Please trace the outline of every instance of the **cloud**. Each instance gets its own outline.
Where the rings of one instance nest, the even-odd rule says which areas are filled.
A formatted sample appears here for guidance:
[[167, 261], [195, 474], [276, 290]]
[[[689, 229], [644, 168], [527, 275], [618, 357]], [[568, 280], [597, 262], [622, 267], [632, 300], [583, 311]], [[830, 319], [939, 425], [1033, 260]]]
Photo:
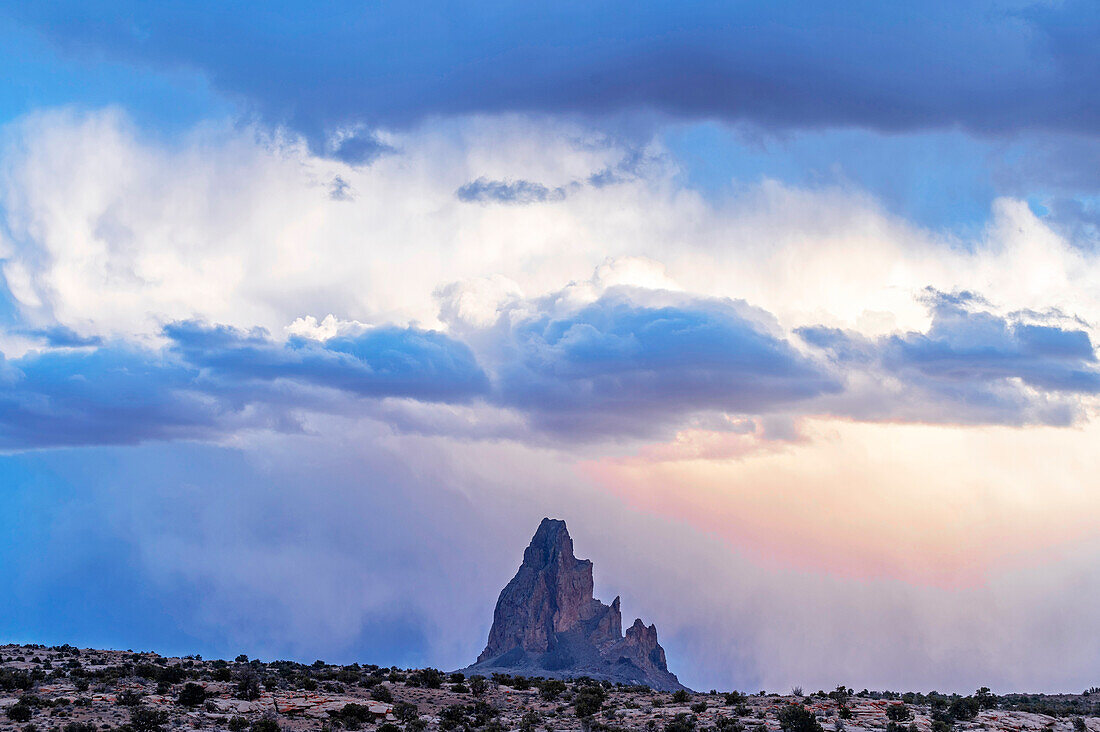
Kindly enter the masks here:
[[565, 189], [561, 187], [551, 189], [541, 184], [525, 180], [511, 181], [489, 180], [482, 177], [458, 187], [456, 194], [459, 200], [465, 202], [493, 202], [509, 204], [527, 204], [562, 200], [566, 194]]
[[101, 345], [103, 341], [102, 337], [91, 335], [82, 335], [67, 326], [61, 325], [57, 325], [45, 328], [25, 330], [22, 334], [36, 338], [41, 338], [51, 347], [84, 347]]
[[228, 326], [217, 326], [192, 321], [169, 324], [163, 334], [171, 340], [171, 349], [181, 355], [184, 362], [206, 370], [220, 378], [245, 382], [285, 379], [370, 397], [397, 396], [429, 401], [466, 401], [487, 391], [488, 380], [468, 347], [441, 333], [394, 327], [369, 328], [355, 335], [336, 336], [323, 341], [293, 337], [285, 344], [274, 343], [261, 329], [246, 333]]
[[330, 144], [331, 150], [330, 156], [335, 159], [356, 166], [370, 164], [380, 156], [396, 152], [395, 148], [380, 140], [376, 135], [359, 131], [357, 132], [340, 136]]
[[849, 413], [864, 419], [919, 419], [948, 422], [1069, 424], [1084, 417], [1078, 397], [1100, 395], [1100, 369], [1090, 335], [1082, 329], [1021, 321], [1018, 316], [1001, 316], [989, 311], [983, 299], [971, 292], [949, 294], [932, 291], [927, 299], [932, 315], [929, 330], [872, 338], [835, 328], [803, 327], [796, 331], [806, 342], [828, 354], [833, 363], [849, 376], [848, 407], [836, 402], [829, 404], [835, 413]]
[[381, 328], [319, 342], [295, 337], [283, 344], [273, 342], [260, 329], [247, 333], [228, 327], [186, 322], [170, 324], [163, 331], [170, 345], [157, 350], [117, 341], [90, 349], [31, 352], [19, 358], [0, 361], [0, 448], [17, 449], [70, 445], [131, 444], [152, 440], [214, 438], [245, 429], [299, 430], [298, 410], [338, 412], [349, 408], [345, 397], [403, 397], [429, 402], [467, 402], [486, 393], [489, 381], [466, 346], [438, 333], [409, 329]]
[[507, 355], [499, 371], [501, 401], [529, 412], [536, 423], [555, 432], [578, 434], [605, 432], [622, 434], [651, 432], [698, 411], [765, 412], [840, 388], [821, 368], [799, 353], [769, 325], [770, 315], [736, 301], [709, 301], [678, 296], [673, 304], [637, 304], [626, 292], [613, 290], [574, 312], [554, 314], [543, 301], [543, 311], [511, 321], [506, 343], [499, 346]]
[[[858, 126], [892, 131], [955, 126], [986, 132], [1030, 129], [1094, 130], [1100, 111], [1095, 103], [1097, 56], [1092, 40], [1100, 19], [1091, 3], [980, 2], [977, 6], [938, 1], [915, 8], [857, 0], [825, 6], [794, 2], [746, 5], [657, 2], [644, 7], [563, 2], [548, 6], [506, 2], [454, 13], [442, 2], [414, 8], [400, 4], [364, 10], [330, 2], [308, 8], [217, 12], [218, 24], [208, 22], [216, 8], [204, 1], [171, 10], [130, 2], [94, 11], [57, 0], [10, 7], [8, 12], [73, 53], [105, 55], [160, 69], [192, 69], [227, 94], [248, 100], [272, 122], [292, 124], [323, 147], [328, 131], [356, 123], [402, 125], [432, 115], [519, 111], [596, 114], [652, 109], [679, 117], [754, 121], [772, 127]], [[882, 28], [890, 28], [890, 44], [883, 44]]]

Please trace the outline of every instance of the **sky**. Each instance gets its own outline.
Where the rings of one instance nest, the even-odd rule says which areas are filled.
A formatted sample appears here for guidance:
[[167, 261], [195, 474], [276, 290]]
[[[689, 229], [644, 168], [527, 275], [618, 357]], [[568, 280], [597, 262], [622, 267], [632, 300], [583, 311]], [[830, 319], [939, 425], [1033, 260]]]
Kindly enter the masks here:
[[790, 687], [960, 691], [1079, 691], [1097, 684], [1100, 610], [1100, 362], [1100, 9], [1087, 0], [937, 2], [457, 2], [83, 3], [0, 3], [0, 549], [0, 638], [23, 642], [455, 669], [473, 661], [485, 643], [494, 604], [543, 515], [567, 520], [578, 555], [594, 560], [596, 595], [657, 626], [672, 669], [691, 688], [787, 691]]

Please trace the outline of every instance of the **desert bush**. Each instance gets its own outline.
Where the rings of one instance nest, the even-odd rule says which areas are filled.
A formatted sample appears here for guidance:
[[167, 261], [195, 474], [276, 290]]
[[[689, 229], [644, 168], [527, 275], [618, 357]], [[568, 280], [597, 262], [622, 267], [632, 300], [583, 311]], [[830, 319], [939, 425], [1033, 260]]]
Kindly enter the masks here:
[[460, 672], [454, 672], [449, 675], [449, 679], [451, 683], [462, 683], [465, 679], [464, 673]]
[[488, 690], [488, 684], [486, 680], [483, 676], [478, 675], [471, 677], [469, 685], [471, 693], [476, 697], [482, 696]]
[[727, 717], [718, 713], [714, 719], [716, 732], [743, 732], [744, 728], [740, 721], [734, 718]]
[[417, 705], [408, 702], [400, 701], [394, 704], [393, 709], [393, 714], [399, 721], [408, 722], [419, 718], [419, 711]]
[[227, 682], [232, 680], [232, 672], [227, 666], [225, 667], [218, 667], [213, 670], [212, 675], [213, 680], [221, 682]]
[[584, 686], [576, 695], [574, 699], [574, 705], [576, 716], [582, 718], [590, 716], [598, 712], [602, 707], [606, 697], [606, 693], [601, 686]]
[[785, 732], [823, 732], [823, 729], [813, 713], [802, 706], [797, 704], [788, 704], [780, 710], [778, 717], [781, 729]]
[[229, 719], [227, 725], [228, 729], [232, 732], [240, 732], [248, 727], [249, 724], [247, 719], [242, 716], [234, 716]]
[[521, 719], [519, 726], [520, 732], [534, 732], [542, 720], [538, 712], [532, 710], [525, 713]]
[[693, 715], [686, 713], [678, 713], [664, 725], [664, 732], [693, 732], [696, 728], [696, 719]]
[[954, 720], [969, 720], [976, 717], [981, 707], [979, 701], [973, 697], [964, 697], [952, 701], [948, 708], [948, 713]]
[[18, 669], [9, 669], [5, 668], [0, 670], [0, 689], [5, 690], [26, 690], [30, 688], [33, 682], [32, 676], [29, 672]]
[[804, 696], [803, 692], [803, 688], [800, 686], [794, 686], [791, 690], [791, 694], [796, 697], [800, 697]]
[[268, 718], [262, 718], [253, 722], [250, 727], [250, 732], [280, 732], [280, 728], [278, 724], [274, 719]]
[[1085, 732], [1087, 728], [1084, 719], [1081, 717], [1074, 717], [1072, 721], [1075, 732]]
[[901, 722], [909, 720], [912, 718], [912, 714], [909, 708], [904, 703], [891, 705], [886, 710], [886, 715], [888, 719], [894, 722]]
[[203, 703], [206, 699], [206, 690], [200, 684], [189, 682], [181, 690], [178, 697], [178, 703], [187, 707], [194, 707]]
[[691, 698], [689, 693], [685, 690], [681, 689], [676, 691], [672, 696], [672, 702], [680, 704], [689, 702]]
[[29, 721], [33, 715], [33, 711], [30, 705], [20, 701], [9, 707], [7, 711], [7, 716], [14, 722], [21, 723]]
[[548, 701], [552, 701], [556, 699], [566, 690], [566, 686], [564, 682], [558, 679], [545, 679], [539, 686], [539, 694], [542, 699]]
[[70, 722], [63, 727], [63, 732], [98, 732], [97, 726], [92, 722]]
[[236, 697], [246, 700], [256, 700], [260, 695], [260, 680], [258, 675], [254, 669], [250, 666], [243, 666], [237, 674]]
[[726, 705], [733, 706], [743, 704], [745, 700], [745, 696], [738, 691], [732, 691], [724, 694], [724, 701]]
[[410, 682], [414, 683], [429, 689], [437, 689], [441, 687], [443, 680], [443, 674], [438, 670], [434, 668], [425, 668], [418, 671], [410, 678]]
[[331, 711], [330, 716], [349, 730], [358, 730], [364, 723], [373, 721], [373, 716], [367, 706], [354, 703], [349, 703], [337, 711]]
[[131, 709], [130, 720], [130, 725], [135, 732], [160, 732], [164, 725], [168, 720], [168, 716], [167, 712], [143, 706], [139, 706]]
[[842, 704], [838, 710], [838, 717], [842, 720], [851, 719], [852, 713], [851, 709], [847, 706]]
[[691, 705], [692, 712], [699, 713], [706, 711], [707, 707], [707, 702], [702, 700]]
[[371, 699], [385, 703], [393, 703], [393, 697], [389, 688], [383, 684], [379, 684], [371, 689]]
[[459, 682], [452, 685], [451, 690], [457, 693], [463, 693], [461, 694], [469, 693], [470, 690], [468, 686], [464, 683]]

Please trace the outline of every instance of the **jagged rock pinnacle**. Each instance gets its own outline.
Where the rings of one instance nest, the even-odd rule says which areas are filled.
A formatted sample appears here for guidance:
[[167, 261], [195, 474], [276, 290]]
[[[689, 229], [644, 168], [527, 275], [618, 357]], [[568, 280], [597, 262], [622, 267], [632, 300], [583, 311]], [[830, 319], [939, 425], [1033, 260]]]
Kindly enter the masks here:
[[486, 648], [469, 671], [479, 673], [505, 672], [539, 676], [573, 677], [583, 675], [631, 684], [642, 684], [666, 691], [684, 688], [667, 668], [664, 649], [658, 644], [655, 625], [645, 626], [639, 618], [623, 637], [619, 597], [608, 606], [593, 597], [593, 566], [591, 561], [577, 559], [564, 521], [544, 517], [524, 554], [520, 569], [499, 595]]

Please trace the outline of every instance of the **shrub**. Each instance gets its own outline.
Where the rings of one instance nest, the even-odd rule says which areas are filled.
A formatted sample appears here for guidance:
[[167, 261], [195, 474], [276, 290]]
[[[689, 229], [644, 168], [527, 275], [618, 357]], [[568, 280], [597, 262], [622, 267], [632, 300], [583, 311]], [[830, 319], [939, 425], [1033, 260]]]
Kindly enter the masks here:
[[355, 703], [347, 703], [338, 711], [334, 711], [330, 712], [330, 716], [337, 720], [350, 730], [354, 730], [359, 729], [364, 722], [369, 722], [373, 720], [373, 716], [370, 712], [368, 707]]
[[745, 696], [737, 691], [732, 691], [724, 694], [724, 701], [726, 705], [733, 706], [743, 704], [745, 700]]
[[253, 722], [250, 727], [250, 732], [280, 732], [280, 728], [278, 724], [274, 719], [266, 718], [262, 718]]
[[463, 682], [465, 679], [465, 675], [461, 672], [455, 672], [450, 674], [449, 678], [450, 682], [457, 684]]
[[237, 676], [236, 696], [241, 699], [250, 700], [257, 699], [260, 695], [260, 681], [257, 672], [249, 666], [245, 666], [239, 672]]
[[126, 689], [116, 694], [116, 703], [122, 706], [133, 707], [139, 705], [144, 696], [141, 692], [130, 689]]
[[851, 709], [847, 706], [842, 704], [838, 710], [838, 717], [842, 720], [851, 719], [853, 715]]
[[419, 713], [417, 705], [408, 702], [401, 701], [394, 703], [393, 712], [394, 716], [399, 720], [403, 722], [409, 722], [419, 718]]
[[780, 710], [778, 717], [781, 729], [785, 732], [823, 732], [823, 729], [812, 712], [797, 704], [789, 704]]
[[743, 726], [739, 720], [719, 714], [715, 718], [715, 729], [719, 732], [743, 732]]
[[135, 732], [160, 732], [163, 726], [168, 720], [168, 712], [153, 709], [148, 707], [139, 706], [132, 708], [130, 716], [130, 725]]
[[519, 728], [520, 732], [533, 732], [541, 722], [541, 716], [535, 711], [531, 710], [524, 714], [520, 722]]
[[1083, 718], [1078, 716], [1073, 718], [1072, 721], [1075, 732], [1084, 732], [1087, 728], [1085, 722]]
[[972, 697], [965, 697], [953, 700], [948, 708], [948, 713], [954, 720], [970, 720], [977, 716], [980, 709], [980, 702], [976, 699]]
[[67, 724], [63, 727], [64, 732], [98, 732], [97, 726], [91, 722], [72, 722]]
[[693, 715], [686, 713], [678, 713], [664, 725], [664, 732], [694, 732], [696, 725], [696, 720]]
[[556, 679], [545, 679], [539, 686], [539, 692], [540, 696], [543, 700], [550, 701], [556, 700], [566, 689], [566, 685], [562, 680]]
[[692, 712], [699, 713], [706, 711], [707, 705], [706, 701], [699, 701], [699, 702], [692, 704], [691, 707]]
[[672, 696], [672, 701], [675, 703], [686, 703], [690, 701], [690, 694], [685, 690], [681, 689], [676, 691]]
[[439, 670], [432, 668], [424, 668], [410, 675], [409, 682], [412, 685], [417, 685], [432, 689], [436, 689], [441, 687], [443, 680], [443, 675]]
[[33, 711], [31, 707], [22, 701], [20, 701], [8, 708], [7, 715], [13, 722], [21, 723], [29, 721], [33, 715]]
[[902, 722], [912, 719], [912, 714], [909, 708], [904, 704], [894, 704], [886, 708], [886, 715], [888, 719], [894, 722]]
[[601, 686], [584, 686], [576, 695], [574, 699], [574, 704], [576, 716], [582, 718], [590, 716], [598, 712], [602, 707], [606, 697], [606, 693]]
[[377, 728], [377, 732], [401, 732], [401, 729], [396, 725], [388, 722], [384, 723]]
[[791, 694], [796, 697], [802, 697], [804, 696], [803, 692], [803, 688], [800, 686], [794, 686], [791, 690]]
[[469, 693], [470, 689], [466, 684], [460, 682], [452, 685], [451, 690], [457, 693], [463, 693], [461, 694]]
[[178, 698], [178, 702], [182, 705], [188, 707], [194, 707], [203, 703], [206, 698], [206, 690], [200, 684], [189, 682], [181, 689]]
[[393, 696], [388, 687], [382, 684], [379, 684], [371, 689], [371, 699], [385, 703], [393, 703]]
[[213, 680], [221, 682], [227, 682], [232, 680], [232, 673], [228, 667], [220, 667], [215, 669], [212, 673]]
[[472, 694], [476, 697], [480, 697], [487, 691], [488, 687], [486, 679], [480, 675], [471, 677], [469, 685]]

